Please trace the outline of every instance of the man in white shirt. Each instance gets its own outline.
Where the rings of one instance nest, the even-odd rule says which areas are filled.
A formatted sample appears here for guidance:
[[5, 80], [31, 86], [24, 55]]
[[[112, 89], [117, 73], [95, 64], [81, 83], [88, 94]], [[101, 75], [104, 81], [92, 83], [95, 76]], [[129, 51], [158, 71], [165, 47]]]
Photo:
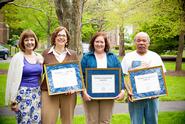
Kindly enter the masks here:
[[[134, 42], [136, 46], [136, 50], [132, 52], [126, 54], [122, 61], [122, 67], [123, 73], [127, 75], [129, 70], [133, 69], [137, 67], [141, 67], [141, 68], [145, 67], [160, 66], [160, 64], [163, 68], [164, 72], [166, 72], [166, 70], [160, 56], [156, 53], [149, 50], [148, 49], [148, 48], [150, 44], [150, 39], [148, 34], [144, 32], [140, 32], [135, 36], [134, 41]], [[159, 102], [158, 98], [155, 97], [155, 98], [140, 100], [133, 102], [129, 101], [128, 106], [129, 104], [129, 112], [132, 124], [143, 124], [143, 117], [145, 120], [145, 124], [158, 124], [158, 116]]]

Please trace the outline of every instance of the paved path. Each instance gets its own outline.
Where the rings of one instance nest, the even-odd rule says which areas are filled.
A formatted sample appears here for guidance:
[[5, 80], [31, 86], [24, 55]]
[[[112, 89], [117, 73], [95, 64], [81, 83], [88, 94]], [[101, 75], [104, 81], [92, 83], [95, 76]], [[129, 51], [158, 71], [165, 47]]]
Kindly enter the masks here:
[[[160, 112], [171, 111], [185, 111], [185, 101], [172, 101], [168, 102], [160, 102], [160, 109], [159, 107]], [[127, 103], [115, 103], [114, 109], [113, 110], [113, 114], [119, 114], [128, 113], [128, 107]], [[0, 107], [0, 116], [13, 116], [14, 114], [14, 112], [10, 111], [11, 110], [7, 107]], [[84, 114], [84, 110], [82, 105], [77, 105], [75, 109], [75, 115], [82, 115]]]
[[0, 63], [6, 63], [10, 62], [11, 58], [12, 57], [8, 57], [8, 58], [9, 59], [5, 60], [1, 58], [0, 59]]

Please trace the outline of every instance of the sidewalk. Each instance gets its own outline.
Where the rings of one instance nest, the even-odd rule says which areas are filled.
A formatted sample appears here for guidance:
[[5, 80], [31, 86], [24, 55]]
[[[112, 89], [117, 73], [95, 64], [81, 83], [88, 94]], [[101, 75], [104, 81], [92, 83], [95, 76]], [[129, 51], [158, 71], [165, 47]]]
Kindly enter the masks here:
[[[166, 102], [160, 102], [160, 106], [159, 111], [162, 112], [169, 111], [167, 112], [172, 111], [185, 111], [185, 101], [168, 101], [170, 102], [164, 101]], [[128, 107], [127, 103], [115, 103], [113, 111], [113, 114], [119, 114], [128, 113]], [[0, 107], [0, 116], [14, 116], [14, 112], [10, 111], [11, 110], [7, 107]], [[83, 105], [77, 105], [75, 109], [75, 115], [83, 115], [84, 113]]]

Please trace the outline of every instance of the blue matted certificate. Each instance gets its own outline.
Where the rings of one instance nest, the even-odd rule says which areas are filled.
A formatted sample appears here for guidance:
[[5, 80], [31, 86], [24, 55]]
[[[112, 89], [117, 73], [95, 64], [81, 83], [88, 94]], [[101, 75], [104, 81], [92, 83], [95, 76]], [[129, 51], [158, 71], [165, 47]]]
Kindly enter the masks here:
[[121, 69], [119, 68], [86, 68], [86, 86], [87, 92], [92, 98], [93, 99], [113, 99], [119, 94], [121, 86]]
[[151, 97], [155, 97], [165, 95], [167, 95], [167, 90], [165, 81], [165, 77], [163, 71], [162, 66], [155, 66], [153, 67], [145, 68], [130, 70], [129, 73], [130, 84], [129, 89], [133, 95], [132, 97], [133, 101], [139, 100], [142, 99], [146, 99]]
[[81, 66], [79, 66], [79, 62], [75, 61], [77, 62], [71, 62], [55, 64], [48, 64], [44, 65], [44, 67], [46, 74], [46, 78], [48, 89], [48, 91], [49, 95], [53, 95], [67, 93], [67, 92], [72, 90], [75, 91], [82, 91], [84, 89], [84, 85], [82, 75]]

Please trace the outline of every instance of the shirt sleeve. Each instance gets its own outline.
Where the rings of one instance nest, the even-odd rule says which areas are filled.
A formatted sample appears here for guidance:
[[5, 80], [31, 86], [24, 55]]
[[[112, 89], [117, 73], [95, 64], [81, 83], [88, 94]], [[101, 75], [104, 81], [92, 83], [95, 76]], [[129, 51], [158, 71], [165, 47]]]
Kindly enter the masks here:
[[159, 57], [159, 62], [161, 63], [163, 70], [164, 73], [166, 73], [166, 69], [162, 60], [160, 56]]
[[166, 69], [163, 62], [161, 58], [157, 53], [156, 55], [153, 59], [152, 62], [152, 66], [162, 66], [164, 74], [166, 71]]
[[128, 68], [127, 55], [125, 55], [121, 63], [122, 70], [124, 74], [128, 75]]
[[121, 89], [125, 89], [124, 80], [124, 74], [123, 73], [121, 64], [117, 57], [117, 56], [114, 55], [114, 60], [116, 60], [116, 66], [119, 68], [121, 68]]

